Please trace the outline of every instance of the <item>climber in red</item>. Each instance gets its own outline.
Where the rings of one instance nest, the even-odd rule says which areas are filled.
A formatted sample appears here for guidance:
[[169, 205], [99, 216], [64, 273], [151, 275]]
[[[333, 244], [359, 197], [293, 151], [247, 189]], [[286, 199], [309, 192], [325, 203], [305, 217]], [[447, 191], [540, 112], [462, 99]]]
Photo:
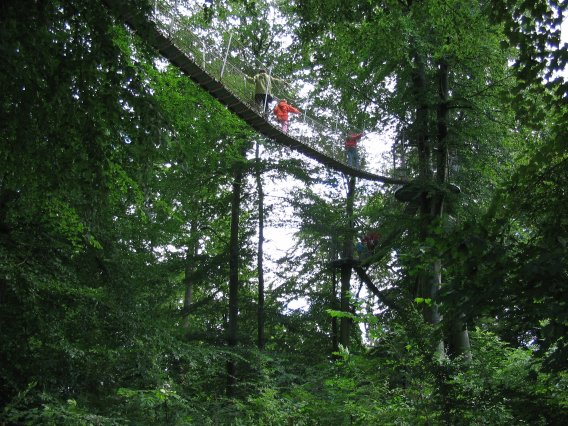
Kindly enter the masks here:
[[346, 138], [345, 142], [345, 146], [347, 153], [347, 163], [350, 167], [359, 168], [359, 158], [357, 150], [357, 144], [360, 139], [365, 135], [365, 131], [360, 133], [352, 133]]
[[286, 99], [281, 99], [274, 109], [273, 112], [275, 115], [278, 122], [280, 123], [282, 132], [287, 133], [288, 131], [289, 117], [289, 113], [299, 114], [301, 112], [297, 108], [287, 103]]
[[364, 244], [367, 249], [369, 253], [372, 253], [376, 247], [378, 243], [380, 236], [377, 232], [373, 231], [372, 231], [368, 233], [363, 237], [362, 242]]

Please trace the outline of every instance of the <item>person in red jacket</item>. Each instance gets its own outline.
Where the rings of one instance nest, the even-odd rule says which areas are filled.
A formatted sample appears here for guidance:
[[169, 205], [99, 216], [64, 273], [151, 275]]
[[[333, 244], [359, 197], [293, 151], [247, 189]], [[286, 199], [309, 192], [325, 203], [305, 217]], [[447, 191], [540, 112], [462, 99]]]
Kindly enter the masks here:
[[372, 253], [378, 244], [378, 243], [380, 236], [377, 232], [373, 231], [372, 231], [368, 233], [363, 237], [362, 242], [366, 248], [370, 253]]
[[279, 103], [276, 106], [273, 111], [275, 115], [278, 122], [280, 123], [282, 132], [287, 133], [288, 131], [289, 117], [289, 113], [295, 113], [297, 114], [301, 112], [298, 109], [287, 103], [286, 99], [281, 99]]
[[347, 153], [347, 163], [350, 167], [359, 168], [359, 158], [357, 150], [357, 142], [366, 134], [363, 132], [359, 133], [352, 133], [346, 138], [345, 142], [345, 146]]

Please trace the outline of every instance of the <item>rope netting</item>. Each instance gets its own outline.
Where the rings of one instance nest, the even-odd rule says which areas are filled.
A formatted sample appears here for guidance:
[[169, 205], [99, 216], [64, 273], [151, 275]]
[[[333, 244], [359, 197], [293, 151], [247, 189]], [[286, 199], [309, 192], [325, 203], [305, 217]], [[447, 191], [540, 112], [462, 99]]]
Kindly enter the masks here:
[[218, 81], [244, 104], [261, 114], [262, 110], [255, 101], [255, 83], [250, 79], [262, 69], [266, 69], [272, 78], [270, 90], [274, 102], [268, 106], [268, 115], [265, 119], [275, 127], [280, 128], [272, 114], [272, 109], [281, 98], [300, 110], [301, 114], [291, 115], [288, 135], [305, 145], [335, 160], [347, 165], [344, 144], [345, 136], [354, 130], [346, 127], [338, 120], [329, 124], [313, 117], [343, 117], [340, 113], [329, 108], [318, 110], [306, 110], [310, 99], [300, 95], [300, 88], [291, 86], [284, 77], [273, 75], [268, 67], [237, 40], [235, 29], [231, 31], [222, 31], [209, 28], [202, 28], [194, 22], [189, 12], [195, 3], [188, 0], [156, 0], [153, 19], [158, 29], [181, 51], [210, 76]]

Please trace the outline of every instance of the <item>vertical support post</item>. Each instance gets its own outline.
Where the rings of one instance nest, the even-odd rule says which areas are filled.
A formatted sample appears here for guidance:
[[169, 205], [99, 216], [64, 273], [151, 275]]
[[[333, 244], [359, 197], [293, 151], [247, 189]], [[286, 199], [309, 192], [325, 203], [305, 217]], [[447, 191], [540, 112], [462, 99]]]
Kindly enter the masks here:
[[224, 72], [226, 64], [227, 59], [229, 52], [231, 44], [233, 34], [231, 31], [230, 35], [226, 51], [225, 53], [223, 62], [220, 75], [220, 79], [224, 78], [223, 77]]
[[206, 54], [205, 56], [206, 50], [206, 46], [204, 41], [202, 41], [202, 65], [204, 70], [206, 67]]

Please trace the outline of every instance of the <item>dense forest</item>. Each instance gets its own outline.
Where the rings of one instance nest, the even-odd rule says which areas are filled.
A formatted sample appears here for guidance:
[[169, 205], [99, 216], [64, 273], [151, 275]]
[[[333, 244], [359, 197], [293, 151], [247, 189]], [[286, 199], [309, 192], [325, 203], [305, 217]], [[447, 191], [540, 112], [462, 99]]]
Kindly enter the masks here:
[[[201, 0], [189, 1], [18, 0], [0, 2], [1, 92], [0, 155], [0, 425], [568, 425], [568, 115], [567, 48], [559, 36], [566, 0]], [[110, 3], [119, 3], [150, 22], [155, 7], [181, 9], [189, 27], [231, 35], [244, 51], [284, 80], [298, 96], [307, 90], [301, 110], [317, 111], [321, 121], [376, 135], [373, 148], [382, 148], [382, 158], [361, 155], [362, 166], [405, 181], [404, 185], [370, 182], [333, 169], [264, 137], [156, 51], [143, 32], [135, 30]], [[378, 234], [374, 245], [361, 245], [364, 235]], [[249, 76], [258, 70], [251, 58]]]

